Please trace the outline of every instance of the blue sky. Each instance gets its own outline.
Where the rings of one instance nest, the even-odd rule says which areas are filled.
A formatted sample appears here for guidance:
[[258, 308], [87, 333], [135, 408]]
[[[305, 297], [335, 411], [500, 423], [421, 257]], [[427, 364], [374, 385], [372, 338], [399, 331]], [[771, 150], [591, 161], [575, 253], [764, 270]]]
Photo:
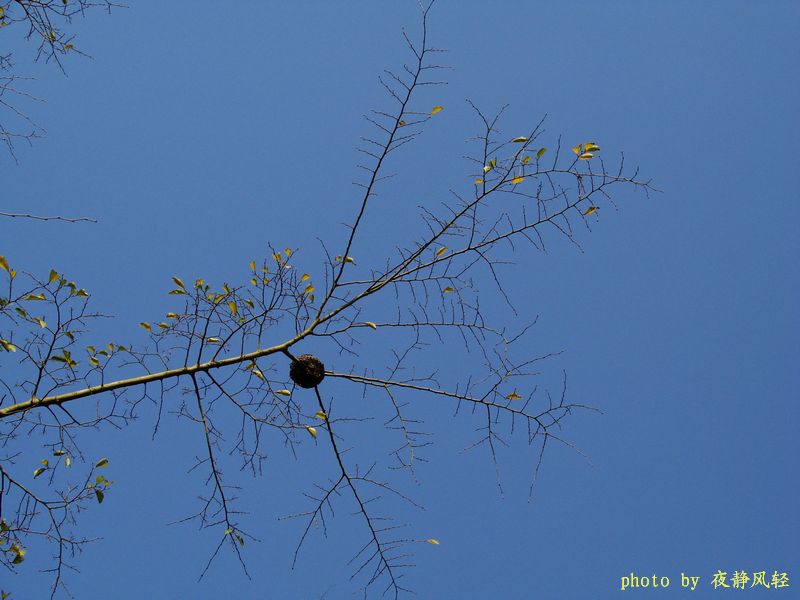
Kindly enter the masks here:
[[[658, 597], [717, 597], [709, 582], [715, 571], [788, 571], [792, 588], [773, 592], [789, 599], [800, 584], [798, 501], [798, 299], [795, 166], [800, 129], [796, 110], [799, 7], [795, 2], [501, 3], [442, 1], [430, 13], [432, 45], [446, 49], [447, 86], [422, 90], [420, 106], [444, 106], [420, 139], [397, 155], [370, 215], [371, 228], [352, 250], [356, 258], [376, 257], [419, 232], [418, 205], [438, 206], [452, 190], [471, 191], [466, 139], [479, 131], [467, 97], [489, 113], [509, 103], [502, 125], [507, 136], [523, 135], [547, 112], [544, 146], [595, 139], [609, 158], [621, 152], [664, 192], [647, 197], [622, 189], [578, 237], [583, 251], [554, 236], [545, 255], [520, 248], [502, 274], [520, 315], [515, 317], [488, 284], [483, 302], [489, 315], [511, 327], [540, 316], [523, 349], [531, 355], [565, 351], [544, 366], [543, 382], [556, 390], [566, 369], [569, 398], [604, 411], [574, 414], [563, 433], [590, 457], [591, 465], [568, 448], [549, 447], [532, 503], [527, 500], [534, 455], [521, 439], [499, 453], [503, 495], [498, 492], [494, 467], [486, 451], [460, 452], [475, 439], [475, 422], [443, 405], [415, 397], [412, 411], [435, 436], [416, 484], [407, 480], [402, 489], [426, 510], [389, 505], [415, 538], [438, 538], [440, 546], [419, 545], [406, 580], [421, 598], [571, 599], [657, 596], [654, 591], [620, 590], [621, 577], [631, 574], [671, 578]], [[2, 155], [2, 211], [95, 217], [98, 225], [0, 220], [0, 252], [19, 269], [45, 274], [54, 266], [91, 291], [93, 307], [116, 316], [92, 332], [100, 339], [142, 344], [140, 321], [155, 321], [174, 307], [170, 276], [245, 283], [248, 261], [268, 255], [267, 245], [299, 247], [306, 270], [320, 272], [319, 238], [339, 247], [357, 205], [358, 139], [370, 132], [362, 114], [387, 105], [376, 76], [408, 59], [400, 27], [416, 36], [419, 23], [414, 1], [338, 2], [246, 3], [222, 11], [217, 3], [132, 2], [130, 8], [75, 21], [76, 45], [94, 58], [68, 60], [64, 77], [52, 65], [32, 64], [33, 47], [5, 31], [21, 72], [38, 77], [28, 88], [47, 102], [25, 107], [49, 134], [30, 148], [18, 147], [19, 165]], [[194, 427], [173, 420], [151, 441], [154, 414], [145, 410], [130, 428], [83, 436], [87, 454], [109, 456], [115, 487], [104, 503], [81, 517], [84, 532], [104, 538], [85, 550], [68, 585], [76, 598], [218, 598], [276, 599], [349, 598], [357, 591], [346, 563], [364, 536], [344, 501], [325, 538], [315, 534], [292, 572], [290, 559], [303, 525], [278, 518], [304, 509], [302, 493], [332, 474], [327, 446], [306, 444], [296, 458], [276, 447], [260, 478], [230, 470], [249, 516], [245, 528], [262, 541], [245, 546], [250, 581], [226, 553], [199, 584], [197, 578], [219, 538], [215, 533], [166, 524], [192, 512], [204, 480], [189, 470], [203, 440]], [[46, 597], [47, 583], [32, 560], [17, 578], [0, 571], [0, 584], [21, 599]], [[468, 365], [449, 361], [450, 350], [433, 345], [425, 362], [439, 369], [448, 384], [467, 376]], [[360, 432], [358, 451], [386, 464], [382, 427]], [[330, 385], [354, 413], [368, 409], [359, 391]], [[680, 573], [702, 577], [696, 591], [681, 590]], [[349, 367], [347, 359], [330, 355], [330, 363]]]

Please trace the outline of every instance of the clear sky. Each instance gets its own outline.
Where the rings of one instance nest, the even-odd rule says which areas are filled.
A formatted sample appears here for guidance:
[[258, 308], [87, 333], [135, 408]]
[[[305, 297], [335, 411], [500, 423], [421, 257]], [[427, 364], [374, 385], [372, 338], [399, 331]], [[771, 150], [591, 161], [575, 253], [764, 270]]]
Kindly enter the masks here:
[[[417, 206], [436, 207], [453, 191], [472, 191], [466, 141], [480, 130], [466, 98], [490, 113], [509, 103], [502, 127], [509, 137], [526, 133], [546, 113], [545, 145], [595, 140], [610, 161], [620, 152], [662, 191], [649, 197], [623, 190], [576, 234], [582, 250], [554, 236], [545, 255], [522, 246], [502, 273], [519, 314], [516, 318], [487, 283], [483, 304], [495, 320], [512, 328], [540, 316], [523, 349], [531, 355], [565, 351], [542, 366], [544, 384], [557, 391], [563, 368], [568, 374], [568, 398], [600, 408], [604, 414], [577, 413], [566, 421], [563, 435], [586, 453], [591, 464], [567, 447], [549, 447], [531, 503], [527, 493], [536, 454], [519, 438], [498, 453], [503, 494], [486, 449], [461, 451], [476, 439], [475, 420], [425, 398], [411, 397], [413, 415], [434, 435], [418, 477], [401, 488], [426, 510], [388, 504], [413, 538], [437, 538], [441, 545], [419, 544], [405, 582], [422, 599], [706, 598], [729, 594], [763, 596], [755, 590], [712, 590], [715, 572], [788, 572], [791, 588], [771, 591], [777, 598], [797, 598], [800, 585], [798, 486], [800, 239], [796, 231], [800, 4], [788, 1], [547, 3], [440, 0], [430, 14], [431, 44], [445, 50], [447, 86], [422, 90], [421, 106], [444, 106], [419, 140], [398, 154], [370, 214], [374, 224], [352, 251], [364, 264], [420, 232]], [[420, 25], [414, 1], [192, 3], [140, 0], [107, 15], [99, 11], [75, 22], [76, 46], [93, 57], [68, 59], [65, 77], [52, 65], [32, 64], [34, 48], [8, 29], [1, 49], [14, 49], [19, 72], [37, 76], [27, 89], [47, 102], [25, 107], [49, 134], [31, 147], [18, 146], [19, 164], [0, 154], [0, 211], [95, 217], [99, 224], [0, 220], [0, 252], [19, 269], [44, 274], [53, 266], [91, 291], [94, 308], [115, 316], [92, 332], [100, 339], [142, 344], [140, 321], [156, 321], [175, 307], [170, 276], [245, 284], [248, 261], [268, 255], [267, 243], [302, 249], [306, 270], [321, 272], [319, 241], [340, 246], [358, 203], [356, 143], [370, 132], [363, 113], [388, 106], [376, 76], [408, 59], [400, 28], [416, 36]], [[224, 552], [199, 584], [197, 580], [220, 534], [167, 524], [196, 511], [204, 476], [187, 471], [202, 451], [202, 434], [170, 415], [153, 441], [154, 411], [145, 408], [132, 426], [83, 436], [87, 456], [108, 456], [115, 485], [104, 503], [81, 516], [82, 531], [103, 538], [85, 549], [67, 583], [76, 598], [335, 600], [357, 593], [347, 561], [363, 542], [363, 527], [343, 498], [327, 535], [314, 531], [293, 571], [290, 564], [303, 524], [277, 518], [306, 509], [303, 493], [336, 473], [323, 439], [292, 456], [277, 444], [260, 478], [229, 469], [248, 516], [244, 527], [261, 542], [247, 542], [244, 554], [252, 579], [245, 578], [233, 557]], [[22, 600], [48, 597], [48, 578], [38, 572], [34, 546], [18, 577], [0, 570], [0, 585]], [[385, 430], [377, 423], [360, 433], [358, 453], [387, 465]], [[431, 339], [429, 364], [451, 385], [469, 374]], [[668, 589], [621, 591], [622, 576], [670, 577]], [[370, 412], [359, 390], [330, 386], [356, 415]], [[702, 578], [692, 593], [681, 588], [681, 573]], [[24, 458], [35, 467], [39, 451], [32, 441]], [[325, 363], [347, 367], [353, 362], [331, 353]]]

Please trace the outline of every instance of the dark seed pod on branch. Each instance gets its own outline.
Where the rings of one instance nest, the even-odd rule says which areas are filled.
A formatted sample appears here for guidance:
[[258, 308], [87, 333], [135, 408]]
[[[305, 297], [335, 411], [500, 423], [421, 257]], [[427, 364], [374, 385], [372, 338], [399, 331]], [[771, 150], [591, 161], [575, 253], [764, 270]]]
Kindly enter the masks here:
[[289, 371], [290, 378], [299, 386], [306, 389], [315, 387], [324, 380], [324, 365], [319, 359], [309, 354], [305, 354], [300, 356], [291, 363]]

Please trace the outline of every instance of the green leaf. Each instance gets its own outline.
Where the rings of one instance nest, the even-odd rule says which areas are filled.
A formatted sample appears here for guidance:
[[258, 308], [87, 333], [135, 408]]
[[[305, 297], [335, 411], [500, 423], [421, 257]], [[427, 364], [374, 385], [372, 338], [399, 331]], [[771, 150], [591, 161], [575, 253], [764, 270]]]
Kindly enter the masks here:
[[528, 138], [526, 137], [521, 136], [513, 139], [512, 142], [519, 143], [523, 143], [528, 141]]
[[97, 468], [102, 468], [108, 466], [109, 462], [110, 461], [106, 458], [102, 458], [95, 466]]
[[0, 339], [0, 345], [5, 351], [10, 352], [16, 352], [17, 349], [16, 346], [9, 341], [4, 339]]
[[39, 293], [41, 294], [30, 294], [24, 297], [25, 300], [38, 301], [43, 301], [46, 299], [44, 293]]
[[183, 281], [179, 278], [176, 276], [172, 276], [172, 281], [180, 288], [184, 290], [185, 290], [185, 285]]
[[40, 467], [36, 469], [35, 469], [33, 474], [34, 478], [38, 477], [40, 475], [44, 472], [46, 471], [46, 467]]
[[241, 546], [244, 546], [245, 544], [243, 537], [237, 534], [236, 533], [236, 538]]
[[543, 147], [539, 149], [536, 154], [537, 159], [541, 158], [547, 151], [547, 147]]
[[315, 427], [310, 426], [306, 426], [306, 428], [309, 433], [312, 437], [316, 439], [317, 435], [317, 431]]
[[51, 269], [49, 276], [49, 280], [48, 283], [51, 283], [59, 279], [59, 275], [55, 270]]
[[98, 503], [100, 504], [103, 502], [104, 498], [104, 492], [101, 490], [95, 488], [94, 493], [95, 491], [96, 498]]
[[532, 157], [528, 155], [527, 155], [522, 159], [521, 163], [524, 165], [529, 163], [532, 159]]

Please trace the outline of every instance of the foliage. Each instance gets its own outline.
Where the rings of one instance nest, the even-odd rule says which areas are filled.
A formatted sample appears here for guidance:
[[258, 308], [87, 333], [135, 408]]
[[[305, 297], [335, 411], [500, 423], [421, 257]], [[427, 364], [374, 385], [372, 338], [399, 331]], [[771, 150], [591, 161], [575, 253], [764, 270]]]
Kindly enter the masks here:
[[[406, 39], [411, 59], [399, 73], [388, 72], [380, 79], [392, 105], [366, 116], [374, 131], [361, 149], [369, 161], [347, 238], [326, 249], [323, 264], [305, 269], [299, 248], [271, 249], [267, 257], [251, 262], [238, 283], [215, 285], [200, 278], [172, 277], [173, 309], [162, 318], [140, 322], [150, 341], [144, 345], [92, 340], [91, 323], [105, 316], [91, 308], [91, 294], [54, 268], [45, 278], [16, 270], [12, 256], [0, 257], [3, 285], [0, 295], [0, 501], [0, 562], [12, 572], [23, 567], [26, 551], [38, 537], [53, 548], [52, 594], [64, 589], [63, 573], [89, 538], [82, 533], [78, 513], [114, 497], [108, 459], [83, 455], [80, 440], [98, 428], [122, 428], [151, 407], [154, 435], [163, 427], [165, 410], [194, 425], [202, 439], [202, 456], [194, 467], [207, 473], [207, 489], [198, 507], [187, 519], [219, 534], [203, 574], [224, 548], [236, 555], [246, 573], [245, 541], [254, 539], [223, 469], [224, 456], [233, 452], [241, 466], [258, 475], [268, 445], [277, 440], [291, 453], [301, 444], [315, 443], [330, 456], [331, 475], [305, 494], [307, 504], [294, 517], [302, 522], [294, 560], [316, 526], [324, 528], [336, 505], [356, 513], [364, 544], [350, 563], [363, 588], [396, 597], [407, 591], [402, 578], [413, 546], [440, 543], [423, 532], [403, 533], [404, 524], [390, 521], [394, 501], [415, 503], [402, 486], [412, 481], [430, 434], [410, 411], [423, 412], [428, 401], [449, 402], [457, 413], [482, 419], [475, 444], [497, 461], [496, 447], [512, 438], [532, 449], [531, 489], [549, 443], [573, 445], [559, 434], [562, 420], [584, 406], [567, 401], [566, 378], [557, 394], [537, 388], [535, 366], [548, 356], [517, 356], [517, 347], [532, 323], [511, 327], [489, 322], [481, 309], [481, 292], [474, 281], [491, 282], [508, 299], [498, 267], [524, 246], [543, 251], [551, 234], [561, 235], [577, 245], [577, 226], [587, 226], [601, 208], [613, 205], [611, 190], [624, 186], [649, 192], [651, 183], [626, 170], [622, 158], [609, 169], [596, 142], [584, 141], [564, 151], [559, 138], [544, 140], [543, 119], [512, 136], [502, 135], [498, 124], [503, 111], [489, 117], [474, 106], [480, 129], [473, 142], [472, 171], [447, 203], [422, 209], [423, 236], [398, 241], [398, 251], [383, 258], [352, 256], [354, 241], [367, 230], [366, 217], [391, 155], [416, 140], [425, 126], [442, 126], [447, 107], [419, 105], [416, 94], [422, 86], [438, 85], [437, 50], [428, 44], [428, 6], [421, 11], [421, 40]], [[313, 342], [354, 360], [350, 370], [325, 370], [323, 382], [306, 390], [289, 379], [290, 365]], [[484, 367], [469, 380], [443, 386], [424, 361], [428, 339], [446, 342], [453, 358], [477, 352]], [[353, 421], [394, 442], [388, 466], [379, 455], [365, 462], [348, 452]], [[326, 390], [330, 382], [341, 382], [373, 400], [372, 408], [356, 407]], [[46, 33], [40, 51], [55, 59], [72, 42], [55, 30], [35, 28]], [[383, 335], [393, 347], [389, 364], [375, 364], [371, 352], [359, 353], [360, 343], [380, 344]], [[370, 419], [388, 409], [387, 421]]]

